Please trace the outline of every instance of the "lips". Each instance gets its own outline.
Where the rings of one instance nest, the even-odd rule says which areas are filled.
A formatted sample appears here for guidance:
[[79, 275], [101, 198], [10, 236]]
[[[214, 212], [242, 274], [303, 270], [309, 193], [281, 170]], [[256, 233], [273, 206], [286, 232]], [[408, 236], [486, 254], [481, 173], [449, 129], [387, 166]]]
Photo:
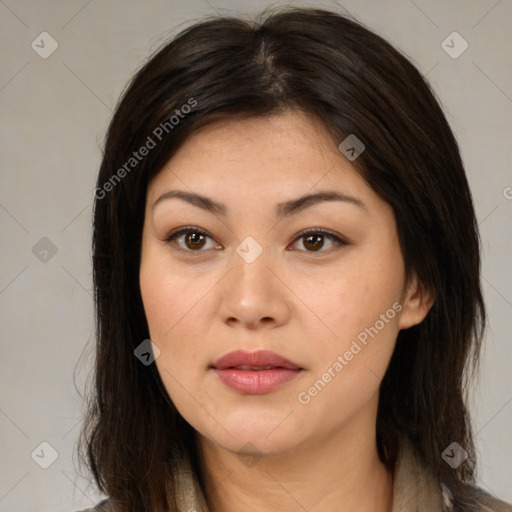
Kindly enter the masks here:
[[302, 369], [300, 366], [272, 351], [262, 350], [254, 352], [249, 352], [238, 350], [226, 354], [213, 363], [212, 367], [219, 370], [231, 368], [241, 370], [268, 370], [278, 368], [282, 368], [292, 370], [298, 370]]
[[240, 350], [236, 350], [221, 357], [211, 367], [222, 383], [238, 393], [246, 395], [262, 395], [275, 390], [298, 377], [303, 369], [295, 363], [273, 352], [263, 350], [252, 353]]

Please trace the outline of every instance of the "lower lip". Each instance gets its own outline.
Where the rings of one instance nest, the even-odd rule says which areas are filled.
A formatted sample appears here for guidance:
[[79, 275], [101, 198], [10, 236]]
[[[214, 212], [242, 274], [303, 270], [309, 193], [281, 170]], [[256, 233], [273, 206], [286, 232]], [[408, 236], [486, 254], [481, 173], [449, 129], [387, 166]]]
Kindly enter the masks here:
[[267, 393], [296, 378], [301, 371], [300, 369], [295, 370], [282, 368], [269, 369], [265, 370], [239, 370], [232, 368], [220, 370], [214, 369], [215, 373], [219, 376], [220, 380], [227, 386], [241, 393], [246, 394], [258, 395]]

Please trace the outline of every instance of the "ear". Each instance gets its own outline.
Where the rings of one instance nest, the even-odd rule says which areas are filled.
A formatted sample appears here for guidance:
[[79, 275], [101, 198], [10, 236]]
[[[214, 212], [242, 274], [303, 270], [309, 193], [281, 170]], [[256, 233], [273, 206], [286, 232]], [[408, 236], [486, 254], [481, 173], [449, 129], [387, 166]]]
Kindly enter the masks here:
[[427, 315], [434, 302], [434, 298], [418, 280], [415, 274], [404, 291], [402, 299], [402, 309], [399, 321], [399, 329], [406, 329], [422, 322]]

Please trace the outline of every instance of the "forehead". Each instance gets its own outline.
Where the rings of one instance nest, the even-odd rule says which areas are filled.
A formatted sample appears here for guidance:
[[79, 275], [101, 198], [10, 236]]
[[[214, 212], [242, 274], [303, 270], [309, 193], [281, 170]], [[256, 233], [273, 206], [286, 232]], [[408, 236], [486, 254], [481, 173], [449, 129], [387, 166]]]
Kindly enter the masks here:
[[316, 186], [342, 186], [351, 190], [355, 187], [363, 188], [367, 186], [353, 166], [338, 149], [338, 144], [318, 119], [298, 111], [290, 111], [279, 115], [238, 119], [223, 119], [206, 125], [190, 136], [151, 182], [149, 192], [152, 197], [166, 187], [179, 185], [206, 192], [221, 191], [227, 192], [227, 188], [244, 187], [254, 193], [260, 191], [269, 194], [282, 193], [288, 190], [295, 195], [306, 192]]
[[259, 145], [268, 147], [281, 145], [294, 146], [300, 152], [300, 148], [309, 149], [318, 148], [319, 144], [326, 145], [329, 135], [321, 121], [300, 111], [289, 111], [283, 113], [264, 116], [252, 116], [244, 118], [228, 118], [215, 121], [202, 127], [187, 140], [187, 144], [198, 149], [211, 150], [221, 145], [232, 143], [237, 147], [233, 156], [242, 157], [246, 148]]

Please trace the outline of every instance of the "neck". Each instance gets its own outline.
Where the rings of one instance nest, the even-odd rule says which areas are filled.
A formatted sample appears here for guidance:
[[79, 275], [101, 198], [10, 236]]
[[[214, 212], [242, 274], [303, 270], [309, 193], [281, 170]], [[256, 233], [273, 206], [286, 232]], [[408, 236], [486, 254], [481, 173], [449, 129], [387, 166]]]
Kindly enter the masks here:
[[356, 424], [346, 431], [336, 432], [321, 440], [312, 441], [297, 447], [292, 451], [276, 454], [263, 454], [257, 457], [244, 457], [223, 448], [198, 434], [198, 453], [206, 500], [210, 512], [238, 512], [243, 509], [249, 512], [337, 512], [390, 512], [392, 508], [393, 475], [379, 459], [374, 428], [366, 429]]

